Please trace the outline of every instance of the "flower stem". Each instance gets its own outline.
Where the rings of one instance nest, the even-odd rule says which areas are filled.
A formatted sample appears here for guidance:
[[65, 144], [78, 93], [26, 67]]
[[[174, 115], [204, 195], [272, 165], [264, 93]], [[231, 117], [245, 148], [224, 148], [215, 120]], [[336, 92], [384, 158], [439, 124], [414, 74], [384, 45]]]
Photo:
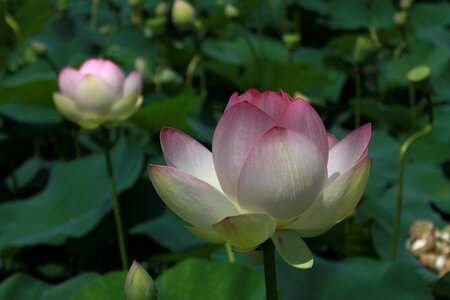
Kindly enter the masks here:
[[228, 260], [230, 263], [234, 263], [235, 261], [235, 256], [233, 252], [230, 244], [229, 243], [225, 243], [226, 252], [227, 254]]
[[392, 238], [391, 249], [391, 259], [394, 260], [396, 259], [401, 220], [402, 204], [403, 193], [404, 177], [404, 167], [405, 157], [408, 150], [412, 143], [418, 139], [428, 134], [432, 129], [432, 125], [428, 124], [424, 128], [410, 136], [403, 144], [400, 150], [398, 171], [397, 188], [396, 211], [394, 222]]
[[90, 30], [95, 30], [97, 25], [97, 16], [100, 3], [100, 0], [92, 0], [91, 9]]
[[278, 298], [277, 290], [276, 269], [275, 265], [274, 246], [272, 241], [273, 240], [269, 239], [262, 244], [263, 257], [264, 263], [265, 282], [266, 292], [266, 300], [277, 300]]
[[416, 118], [416, 105], [415, 94], [415, 90], [414, 85], [410, 83], [409, 86], [409, 96], [410, 108], [411, 120], [412, 128], [414, 129], [416, 126], [417, 121]]
[[102, 140], [106, 162], [107, 167], [108, 179], [109, 186], [110, 188], [116, 227], [118, 241], [122, 267], [123, 270], [128, 270], [128, 260], [127, 256], [125, 239], [122, 222], [120, 210], [120, 206], [115, 182], [114, 178], [111, 158], [110, 151], [110, 145], [108, 133], [107, 129], [102, 127], [101, 130]]

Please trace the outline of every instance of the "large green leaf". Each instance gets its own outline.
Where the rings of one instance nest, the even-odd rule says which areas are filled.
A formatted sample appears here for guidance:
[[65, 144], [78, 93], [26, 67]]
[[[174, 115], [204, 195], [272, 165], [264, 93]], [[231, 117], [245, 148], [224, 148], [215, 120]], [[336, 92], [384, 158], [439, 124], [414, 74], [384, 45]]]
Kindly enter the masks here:
[[[0, 247], [9, 246], [35, 245], [69, 237], [81, 237], [94, 227], [111, 208], [110, 192], [108, 187], [104, 155], [94, 155], [92, 156], [69, 162], [55, 163], [51, 170], [49, 182], [44, 190], [38, 194], [29, 198], [11, 201], [0, 206]], [[112, 151], [112, 157], [116, 183], [119, 191], [127, 189], [135, 182], [143, 167], [143, 155], [140, 149], [132, 143], [121, 140]]]
[[163, 246], [173, 251], [178, 251], [185, 250], [194, 246], [197, 246], [202, 243], [199, 239], [190, 234], [185, 228], [184, 222], [170, 210], [167, 208], [163, 214], [146, 222], [143, 222], [130, 229], [129, 232], [133, 234], [144, 234], [150, 237]]
[[332, 299], [336, 300], [359, 299], [371, 300], [386, 299], [407, 299], [416, 300], [434, 299], [427, 286], [426, 282], [410, 268], [400, 263], [390, 262], [379, 262], [371, 259], [363, 258], [357, 258], [340, 261], [329, 261], [316, 257], [314, 266], [310, 269], [301, 270], [293, 268], [283, 261], [279, 263], [278, 274], [279, 284], [289, 299], [308, 299], [323, 300]]
[[180, 263], [165, 272], [157, 278], [156, 282], [159, 300], [197, 299], [195, 300], [209, 299], [224, 300], [235, 299], [237, 300], [264, 299], [265, 295], [265, 290], [264, 279], [262, 275], [248, 268], [235, 264], [195, 259], [189, 259]]
[[39, 281], [35, 279], [31, 276], [26, 274], [20, 273], [12, 275], [3, 281], [0, 285], [0, 299], [39, 299], [39, 295], [43, 294], [43, 291], [49, 288], [49, 284]]
[[121, 300], [125, 299], [124, 291], [124, 287], [125, 279], [127, 275], [127, 271], [115, 271], [117, 272], [112, 272], [100, 277], [73, 295], [70, 299], [71, 300]]
[[98, 275], [94, 273], [86, 273], [72, 278], [66, 281], [56, 285], [51, 285], [36, 279], [29, 275], [21, 273], [16, 273], [4, 280], [0, 285], [0, 299], [25, 299], [48, 300], [68, 300], [73, 293], [74, 293], [96, 279]]
[[187, 120], [188, 116], [192, 114], [194, 115], [200, 113], [203, 101], [202, 97], [196, 95], [192, 90], [188, 89], [175, 96], [159, 102], [149, 104], [141, 108], [131, 119], [140, 126], [148, 130], [153, 133], [158, 133], [161, 129], [163, 127], [167, 126], [176, 128], [183, 131], [191, 131]]
[[41, 62], [39, 62], [25, 68], [4, 80], [0, 84], [0, 103], [15, 101], [24, 102], [31, 105], [42, 105], [53, 106], [52, 97], [53, 92], [57, 91], [56, 75], [54, 73], [47, 65]]
[[329, 5], [330, 18], [327, 22], [328, 26], [334, 29], [344, 29], [349, 30], [367, 28], [369, 27], [380, 28], [392, 27], [393, 23], [393, 18], [395, 11], [393, 4], [388, 0], [371, 0], [367, 1], [351, 0], [344, 1], [332, 0]]

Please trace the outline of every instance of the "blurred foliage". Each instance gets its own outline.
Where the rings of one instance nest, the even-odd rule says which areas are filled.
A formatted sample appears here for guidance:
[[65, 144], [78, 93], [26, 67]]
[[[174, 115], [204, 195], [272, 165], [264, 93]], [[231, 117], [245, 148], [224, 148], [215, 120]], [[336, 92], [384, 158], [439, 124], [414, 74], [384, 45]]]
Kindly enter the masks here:
[[[301, 93], [316, 107], [330, 132], [341, 138], [358, 123], [373, 122], [374, 130], [369, 152], [372, 158], [372, 169], [366, 193], [352, 218], [341, 223], [324, 235], [307, 241], [315, 255], [315, 266], [310, 270], [298, 270], [280, 262], [278, 266], [279, 291], [285, 299], [440, 299], [450, 299], [449, 275], [441, 278], [421, 265], [404, 247], [410, 225], [416, 220], [425, 218], [442, 227], [450, 222], [450, 4], [446, 1], [336, 0], [190, 1], [194, 12], [177, 21], [171, 12], [173, 1], [115, 0], [1, 0], [0, 8], [0, 299], [123, 299], [124, 272], [118, 272], [119, 260], [104, 160], [97, 132], [83, 131], [64, 119], [53, 106], [52, 95], [57, 89], [57, 75], [64, 66], [76, 67], [89, 57], [104, 57], [113, 60], [128, 72], [137, 68], [144, 77], [144, 106], [121, 127], [112, 129], [114, 169], [120, 195], [130, 257], [140, 261], [155, 279], [161, 299], [263, 299], [264, 285], [259, 253], [237, 254], [238, 264], [227, 264], [224, 247], [205, 244], [185, 231], [181, 220], [165, 208], [147, 179], [145, 164], [163, 162], [158, 136], [161, 127], [170, 126], [183, 130], [210, 147], [214, 127], [233, 91], [243, 92], [248, 88], [284, 90], [291, 94]], [[429, 102], [433, 103], [433, 132], [412, 144], [406, 156], [403, 206], [398, 257], [395, 262], [389, 259], [395, 211], [399, 150], [405, 139], [428, 123]], [[423, 85], [408, 83], [407, 73], [419, 66], [426, 67], [429, 77]]]

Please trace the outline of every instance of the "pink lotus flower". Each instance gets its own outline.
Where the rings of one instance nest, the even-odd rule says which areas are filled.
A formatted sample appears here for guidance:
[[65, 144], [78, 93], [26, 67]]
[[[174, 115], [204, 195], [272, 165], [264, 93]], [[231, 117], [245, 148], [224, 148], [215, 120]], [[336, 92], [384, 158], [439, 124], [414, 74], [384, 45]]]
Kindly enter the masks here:
[[59, 111], [67, 118], [85, 128], [90, 129], [96, 128], [103, 123], [112, 123], [124, 120], [133, 114], [141, 104], [143, 99], [141, 95], [141, 77], [139, 73], [134, 71], [126, 78], [120, 68], [111, 61], [103, 59], [90, 59], [83, 64], [79, 70], [68, 67], [63, 69], [58, 77], [60, 92], [54, 94], [54, 102]]
[[319, 235], [352, 214], [362, 195], [368, 179], [370, 164], [368, 149], [372, 125], [367, 124], [357, 129], [340, 141], [328, 134], [319, 116], [307, 102], [301, 99], [293, 99], [283, 91], [277, 93], [270, 91], [262, 93], [252, 89], [241, 95], [233, 94], [215, 130], [211, 152], [192, 138], [174, 129], [164, 128], [161, 132], [161, 145], [168, 166], [149, 165], [148, 170], [150, 178], [156, 190], [166, 205], [192, 226], [186, 227], [191, 233], [209, 242], [218, 243], [228, 242], [238, 250], [247, 251], [257, 247], [271, 237], [280, 255], [291, 265], [301, 268], [311, 267], [313, 262], [312, 255], [302, 238]]

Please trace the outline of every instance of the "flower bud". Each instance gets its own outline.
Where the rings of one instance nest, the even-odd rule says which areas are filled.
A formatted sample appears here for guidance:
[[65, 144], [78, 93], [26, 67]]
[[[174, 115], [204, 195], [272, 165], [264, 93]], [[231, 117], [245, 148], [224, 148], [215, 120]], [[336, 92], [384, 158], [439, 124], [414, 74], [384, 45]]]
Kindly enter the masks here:
[[300, 42], [301, 38], [301, 36], [297, 33], [285, 33], [282, 38], [284, 43], [288, 49], [292, 49]]
[[359, 36], [356, 41], [356, 42], [353, 55], [355, 63], [362, 63], [369, 59], [369, 58], [377, 52], [379, 48], [377, 44], [373, 42], [370, 38], [363, 36]]
[[47, 50], [46, 45], [42, 43], [37, 41], [35, 41], [31, 43], [30, 46], [33, 52], [36, 56], [42, 56], [46, 54]]
[[65, 117], [86, 129], [93, 129], [105, 123], [116, 123], [124, 120], [131, 116], [139, 107], [143, 100], [141, 93], [141, 86], [142, 82], [140, 73], [136, 71], [132, 72], [125, 78], [124, 74], [118, 66], [109, 60], [101, 59], [90, 59], [83, 64], [78, 70], [68, 67], [64, 68], [58, 76], [60, 92], [53, 95], [55, 105], [58, 109]]
[[152, 278], [142, 266], [137, 262], [133, 261], [125, 281], [125, 296], [126, 300], [156, 300], [156, 287]]
[[397, 26], [404, 26], [406, 23], [408, 16], [408, 12], [404, 11], [398, 11], [400, 12], [396, 12], [394, 16], [394, 21]]
[[419, 83], [425, 82], [430, 76], [431, 75], [431, 71], [429, 67], [425, 65], [422, 65], [415, 67], [408, 71], [407, 76], [408, 80], [412, 83], [418, 84]]
[[400, 8], [405, 10], [409, 9], [412, 5], [413, 4], [413, 0], [400, 0], [399, 4]]
[[167, 3], [165, 2], [159, 2], [156, 6], [154, 12], [156, 16], [162, 16], [166, 15], [169, 9], [169, 7]]
[[230, 4], [226, 4], [224, 7], [224, 11], [225, 15], [229, 18], [237, 18], [239, 15], [239, 10], [234, 5]]
[[175, 0], [175, 1], [172, 8], [172, 21], [176, 28], [180, 30], [185, 30], [189, 29], [194, 25], [195, 17], [195, 11], [192, 5], [188, 2], [184, 0]]

